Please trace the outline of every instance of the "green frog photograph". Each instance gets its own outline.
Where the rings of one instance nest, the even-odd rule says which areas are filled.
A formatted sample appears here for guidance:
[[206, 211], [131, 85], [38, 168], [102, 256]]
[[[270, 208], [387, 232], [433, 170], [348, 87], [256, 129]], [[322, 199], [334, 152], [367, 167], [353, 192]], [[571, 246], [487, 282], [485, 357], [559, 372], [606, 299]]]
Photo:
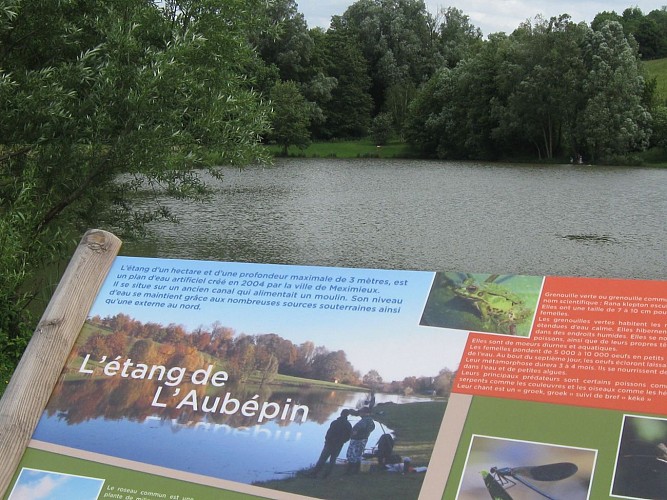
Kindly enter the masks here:
[[516, 275], [478, 274], [443, 272], [436, 273], [420, 323], [421, 325], [525, 337], [529, 336], [543, 281], [543, 277]]

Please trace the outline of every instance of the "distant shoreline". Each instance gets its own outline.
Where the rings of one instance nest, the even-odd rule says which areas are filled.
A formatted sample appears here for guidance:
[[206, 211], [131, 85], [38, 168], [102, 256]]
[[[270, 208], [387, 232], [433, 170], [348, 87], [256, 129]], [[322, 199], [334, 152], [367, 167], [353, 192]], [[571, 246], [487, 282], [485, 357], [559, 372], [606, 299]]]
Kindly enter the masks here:
[[[287, 158], [322, 159], [407, 159], [436, 160], [436, 158], [421, 155], [406, 143], [398, 140], [390, 141], [385, 145], [377, 146], [370, 137], [365, 139], [324, 141], [312, 142], [305, 150], [292, 145], [289, 149]], [[667, 168], [667, 162], [659, 150], [653, 149], [633, 156], [630, 162], [614, 164], [614, 166]], [[517, 157], [483, 161], [491, 163], [523, 163], [553, 165], [569, 164], [569, 157], [558, 158], [551, 160], [540, 160], [536, 158]], [[277, 158], [284, 158], [281, 147], [276, 145], [267, 146], [271, 155]], [[599, 164], [603, 167], [608, 164]]]

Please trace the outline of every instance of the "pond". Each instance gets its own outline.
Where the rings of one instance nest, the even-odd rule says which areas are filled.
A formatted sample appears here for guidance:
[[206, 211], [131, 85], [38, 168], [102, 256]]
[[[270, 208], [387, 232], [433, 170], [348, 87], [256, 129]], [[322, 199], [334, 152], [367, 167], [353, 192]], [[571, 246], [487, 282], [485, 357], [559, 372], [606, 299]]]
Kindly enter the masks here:
[[163, 199], [182, 224], [158, 223], [150, 226], [147, 240], [126, 243], [122, 252], [128, 255], [293, 264], [539, 275], [589, 276], [658, 279], [666, 279], [667, 245], [667, 170], [650, 168], [600, 167], [573, 165], [524, 165], [412, 160], [388, 160], [284, 159], [270, 167], [228, 168], [212, 200], [203, 204]]
[[[247, 483], [284, 478], [313, 465], [319, 456], [327, 429], [343, 408], [355, 409], [361, 407], [369, 393], [338, 390], [309, 389], [297, 393], [266, 390], [260, 391], [262, 400], [278, 401], [283, 406], [291, 401], [308, 407], [308, 419], [258, 421], [238, 414], [226, 415], [215, 412], [206, 413], [167, 409], [160, 411], [146, 403], [151, 397], [144, 397], [156, 389], [150, 381], [97, 381], [67, 381], [56, 389], [34, 435], [35, 439], [111, 456], [213, 477]], [[376, 402], [406, 403], [432, 400], [428, 398], [376, 394]], [[372, 448], [384, 432], [392, 433], [391, 429], [378, 423], [368, 440], [367, 448]], [[242, 387], [228, 390], [236, 399], [251, 399]], [[350, 415], [349, 420], [353, 426], [360, 418]], [[346, 445], [341, 452], [340, 459], [345, 457]]]

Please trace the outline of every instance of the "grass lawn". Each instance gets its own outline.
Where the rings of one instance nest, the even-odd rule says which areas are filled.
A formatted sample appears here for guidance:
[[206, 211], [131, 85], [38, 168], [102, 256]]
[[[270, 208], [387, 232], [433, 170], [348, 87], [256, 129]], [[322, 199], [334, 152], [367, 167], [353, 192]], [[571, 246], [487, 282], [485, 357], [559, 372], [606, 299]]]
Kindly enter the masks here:
[[[345, 464], [338, 465], [328, 478], [313, 479], [306, 476], [305, 471], [287, 479], [264, 482], [258, 485], [286, 492], [322, 498], [342, 500], [359, 497], [361, 492], [366, 499], [383, 499], [392, 498], [417, 499], [425, 476], [423, 473], [400, 474], [376, 470], [349, 476], [344, 474]], [[375, 420], [395, 430], [395, 441], [394, 452], [404, 457], [410, 457], [414, 466], [426, 465], [431, 455], [446, 405], [444, 401], [402, 404], [385, 403], [377, 405], [373, 412]], [[345, 446], [340, 457], [345, 455]], [[367, 443], [370, 447], [376, 443]]]
[[[402, 158], [420, 159], [420, 157], [415, 151], [411, 150], [407, 144], [396, 141], [381, 147], [376, 147], [370, 139], [362, 139], [364, 140], [346, 141], [315, 142], [303, 150], [293, 147], [289, 148], [288, 156], [292, 158], [332, 158], [341, 159], [364, 158], [379, 158], [383, 159]], [[665, 151], [661, 148], [653, 148], [644, 152], [636, 154], [636, 160], [645, 166], [663, 168], [667, 167], [667, 160]], [[530, 163], [535, 163], [535, 158], [505, 158], [503, 162]], [[273, 156], [281, 156], [281, 148], [273, 145], [267, 147]], [[543, 162], [546, 166], [550, 163], [561, 163], [563, 159], [550, 162]], [[664, 94], [667, 99], [667, 87]]]
[[645, 61], [644, 66], [650, 78], [656, 78], [656, 85], [657, 83], [656, 92], [659, 99], [663, 100], [667, 99], [667, 58]]
[[[314, 142], [307, 148], [302, 150], [296, 147], [290, 147], [288, 151], [288, 156], [293, 157], [320, 158], [397, 158], [416, 157], [405, 142], [395, 141], [391, 141], [387, 144], [383, 146], [378, 146], [369, 138], [365, 139], [344, 141]], [[273, 145], [268, 147], [273, 155], [279, 156], [281, 153], [281, 148], [277, 146]]]

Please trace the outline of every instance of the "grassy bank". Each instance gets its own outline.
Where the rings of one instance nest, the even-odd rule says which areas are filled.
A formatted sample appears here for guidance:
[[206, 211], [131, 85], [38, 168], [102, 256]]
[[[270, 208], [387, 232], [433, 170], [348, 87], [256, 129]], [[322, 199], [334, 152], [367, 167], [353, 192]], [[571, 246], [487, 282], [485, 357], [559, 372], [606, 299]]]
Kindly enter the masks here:
[[[306, 476], [304, 471], [288, 479], [265, 482], [259, 485], [286, 492], [322, 498], [343, 500], [358, 497], [361, 491], [366, 499], [405, 498], [417, 498], [425, 476], [423, 473], [400, 474], [377, 470], [369, 472], [362, 472], [356, 475], [344, 475], [345, 465], [338, 465], [328, 478], [313, 479]], [[415, 466], [427, 465], [431, 455], [446, 405], [444, 401], [403, 404], [390, 403], [377, 405], [374, 410], [374, 419], [395, 431], [396, 441], [393, 451], [403, 457], [409, 457]], [[368, 447], [376, 445], [369, 442]], [[345, 446], [341, 455], [345, 454]]]
[[658, 99], [663, 100], [667, 99], [667, 57], [662, 59], [650, 60], [643, 63], [645, 69], [649, 77], [649, 78], [656, 78], [656, 91]]
[[[378, 147], [369, 139], [362, 140], [319, 142], [314, 142], [307, 148], [302, 150], [295, 147], [289, 148], [288, 153], [289, 158], [329, 158], [342, 159], [365, 158], [379, 158], [383, 159], [404, 158], [418, 159], [419, 155], [406, 144], [398, 141], [391, 142], [384, 146]], [[618, 163], [618, 165], [635, 166], [643, 166], [667, 168], [667, 155], [665, 151], [659, 148], [654, 148], [643, 152], [630, 155], [625, 162]], [[532, 157], [516, 157], [498, 160], [503, 163], [541, 163], [547, 166], [553, 164], [560, 164], [567, 163], [567, 158], [539, 161]], [[281, 148], [273, 145], [268, 146], [270, 153], [275, 156], [282, 156]]]
[[[414, 153], [406, 143], [398, 141], [392, 141], [383, 146], [378, 146], [369, 138], [356, 140], [321, 142], [313, 142], [307, 149], [300, 149], [296, 147], [290, 147], [288, 150], [288, 157], [319, 158], [402, 158], [415, 157]], [[282, 154], [282, 149], [277, 146], [273, 145], [269, 147], [271, 154], [278, 156]]]

